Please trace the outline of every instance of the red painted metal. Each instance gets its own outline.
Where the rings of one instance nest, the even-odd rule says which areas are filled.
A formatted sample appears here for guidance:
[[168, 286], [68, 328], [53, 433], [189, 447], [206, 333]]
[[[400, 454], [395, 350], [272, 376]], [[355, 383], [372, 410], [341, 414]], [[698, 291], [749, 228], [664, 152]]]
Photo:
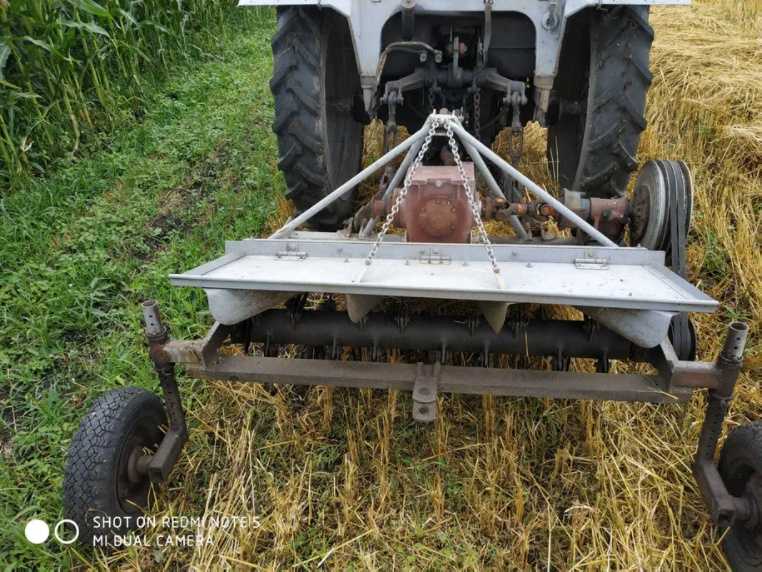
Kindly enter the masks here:
[[[463, 243], [468, 242], [474, 221], [463, 183], [456, 167], [452, 166], [420, 166], [414, 174], [408, 194], [401, 206], [395, 224], [406, 229], [408, 242]], [[475, 193], [475, 181], [473, 163], [464, 163], [464, 169], [471, 188]]]

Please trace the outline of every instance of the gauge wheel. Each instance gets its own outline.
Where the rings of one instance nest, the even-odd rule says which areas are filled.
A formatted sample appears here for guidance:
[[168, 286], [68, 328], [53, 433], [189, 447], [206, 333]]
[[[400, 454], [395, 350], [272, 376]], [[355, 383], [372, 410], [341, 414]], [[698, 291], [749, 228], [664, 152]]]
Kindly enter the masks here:
[[148, 504], [150, 489], [150, 482], [145, 469], [147, 456], [155, 452], [163, 437], [162, 426], [166, 426], [166, 412], [158, 396], [141, 388], [127, 387], [110, 391], [96, 400], [83, 419], [70, 445], [64, 479], [64, 517], [72, 520], [78, 525], [80, 542], [92, 545], [95, 536], [100, 536], [108, 544], [113, 535], [123, 535], [135, 526], [137, 518]]
[[736, 572], [762, 572], [762, 515], [762, 451], [762, 421], [757, 421], [732, 430], [723, 447], [719, 464], [719, 472], [729, 493], [734, 496], [746, 499], [752, 508], [751, 518], [745, 521], [736, 520], [725, 533], [723, 540], [723, 550], [732, 569]]

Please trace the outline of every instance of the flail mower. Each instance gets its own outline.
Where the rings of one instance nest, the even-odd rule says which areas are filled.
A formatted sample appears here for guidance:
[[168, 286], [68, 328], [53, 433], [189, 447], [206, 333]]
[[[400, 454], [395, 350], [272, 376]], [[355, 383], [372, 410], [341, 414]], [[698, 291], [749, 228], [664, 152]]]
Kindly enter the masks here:
[[[721, 354], [711, 363], [696, 361], [696, 340], [689, 313], [715, 311], [719, 304], [686, 281], [686, 244], [693, 206], [693, 185], [688, 167], [678, 160], [649, 161], [641, 168], [630, 195], [625, 192], [642, 128], [651, 31], [646, 19], [650, 2], [510, 0], [452, 2], [336, 1], [279, 6], [272, 82], [281, 168], [299, 213], [269, 237], [229, 241], [222, 257], [170, 278], [173, 285], [204, 289], [215, 322], [203, 340], [171, 340], [155, 301], [144, 302], [145, 333], [165, 400], [136, 387], [119, 389], [100, 398], [85, 417], [71, 445], [65, 480], [65, 509], [88, 541], [93, 535], [92, 516], [136, 514], [146, 502], [150, 484], [166, 480], [188, 436], [175, 370], [180, 364], [188, 377], [241, 382], [390, 389], [412, 392], [412, 417], [424, 423], [436, 420], [441, 393], [673, 403], [688, 399], [695, 390], [707, 390], [707, 404], [693, 469], [713, 521], [728, 530], [724, 544], [731, 564], [740, 571], [762, 567], [762, 426], [753, 424], [734, 430], [715, 464], [717, 445], [741, 366], [748, 327], [736, 321], [728, 326]], [[519, 171], [523, 127], [532, 119], [549, 128], [548, 151], [563, 190], [557, 197]], [[384, 155], [361, 170], [362, 126], [374, 117], [385, 123]], [[576, 308], [582, 318], [570, 320], [527, 318], [526, 305], [558, 305]], [[379, 191], [363, 203], [353, 193], [359, 184], [381, 171]], [[651, 364], [651, 373], [614, 373], [611, 361]], [[501, 130], [508, 130], [510, 164], [489, 146]], [[487, 230], [489, 219], [504, 222], [512, 231], [498, 237]], [[574, 371], [571, 358], [591, 360], [596, 372]], [[398, 121], [413, 134], [395, 146]], [[286, 357], [284, 349], [297, 346], [299, 358]]]

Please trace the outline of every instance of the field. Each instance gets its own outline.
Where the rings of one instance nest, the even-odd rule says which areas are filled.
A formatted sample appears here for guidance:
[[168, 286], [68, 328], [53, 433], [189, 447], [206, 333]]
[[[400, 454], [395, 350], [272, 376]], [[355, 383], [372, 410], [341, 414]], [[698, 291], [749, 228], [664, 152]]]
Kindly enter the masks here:
[[[23, 537], [23, 524], [33, 516], [55, 522], [61, 516], [60, 489], [67, 444], [84, 411], [99, 393], [122, 384], [156, 388], [141, 338], [138, 303], [156, 297], [175, 337], [200, 337], [210, 322], [202, 292], [170, 288], [165, 276], [220, 255], [225, 239], [264, 234], [287, 215], [271, 126], [273, 110], [268, 86], [273, 13], [258, 12], [243, 30], [220, 35], [215, 55], [177, 67], [166, 81], [146, 89], [144, 112], [122, 123], [98, 145], [0, 197], [0, 377], [0, 457], [0, 518], [0, 553], [8, 569], [95, 566], [113, 569], [217, 568], [486, 569], [725, 569], [717, 532], [712, 527], [689, 469], [705, 405], [700, 394], [684, 407], [447, 396], [440, 400], [440, 418], [431, 428], [412, 423], [410, 397], [404, 394], [315, 388], [303, 395], [285, 387], [274, 394], [256, 386], [197, 383], [180, 377], [192, 435], [170, 481], [150, 511], [157, 516], [248, 515], [258, 525], [211, 533], [209, 546], [132, 547], [96, 555], [51, 543], [33, 547]], [[731, 319], [747, 320], [752, 330], [746, 365], [727, 426], [762, 418], [762, 341], [762, 3], [758, 0], [696, 1], [692, 7], [653, 9], [655, 31], [647, 128], [639, 158], [684, 159], [695, 178], [696, 205], [689, 254], [691, 280], [723, 303], [721, 312], [697, 320], [700, 359], [714, 359], [722, 340], [718, 334]], [[525, 168], [552, 188], [541, 129], [530, 129]], [[162, 530], [157, 527], [146, 536], [155, 543]]]

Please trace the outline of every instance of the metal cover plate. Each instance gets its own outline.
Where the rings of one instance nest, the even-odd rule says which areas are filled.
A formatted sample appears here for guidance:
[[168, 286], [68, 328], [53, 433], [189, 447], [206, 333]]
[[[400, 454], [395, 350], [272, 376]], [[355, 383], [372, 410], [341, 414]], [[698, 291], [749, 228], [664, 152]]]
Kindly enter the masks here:
[[371, 242], [352, 241], [287, 239], [251, 239], [227, 243], [225, 256], [182, 274], [170, 275], [173, 285], [223, 289], [354, 294], [570, 305], [653, 310], [712, 312], [719, 304], [664, 266], [664, 253], [637, 248], [537, 245], [494, 245], [500, 275], [491, 272], [484, 247], [476, 244], [383, 243], [371, 266], [364, 264]]

